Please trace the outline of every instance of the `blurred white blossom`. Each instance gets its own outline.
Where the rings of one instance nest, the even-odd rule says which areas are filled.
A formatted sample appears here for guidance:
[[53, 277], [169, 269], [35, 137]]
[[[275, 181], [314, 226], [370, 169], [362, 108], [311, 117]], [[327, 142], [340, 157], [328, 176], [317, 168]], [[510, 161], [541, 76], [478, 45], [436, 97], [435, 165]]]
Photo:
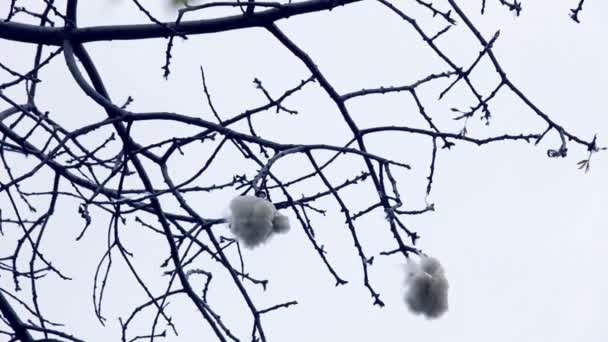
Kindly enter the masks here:
[[430, 257], [422, 256], [419, 264], [409, 259], [406, 268], [407, 272], [405, 302], [411, 312], [423, 315], [430, 319], [439, 317], [448, 310], [448, 283], [443, 268], [437, 259]]
[[228, 218], [229, 228], [239, 241], [243, 243], [246, 247], [252, 248], [257, 246], [268, 240], [274, 233], [283, 233], [289, 230], [289, 222], [288, 217], [279, 213], [273, 204], [266, 199], [253, 196], [237, 196], [230, 203], [230, 214]]

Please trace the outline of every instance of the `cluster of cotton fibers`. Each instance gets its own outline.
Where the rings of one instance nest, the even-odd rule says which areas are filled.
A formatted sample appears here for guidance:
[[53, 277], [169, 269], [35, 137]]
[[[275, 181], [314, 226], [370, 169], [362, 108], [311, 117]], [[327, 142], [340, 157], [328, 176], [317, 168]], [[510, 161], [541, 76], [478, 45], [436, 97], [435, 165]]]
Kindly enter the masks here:
[[405, 268], [407, 272], [405, 302], [412, 313], [425, 315], [428, 319], [438, 318], [448, 310], [448, 300], [447, 296], [448, 288], [448, 283], [443, 268], [437, 259], [430, 257], [422, 256], [419, 264], [410, 260]]
[[278, 212], [273, 204], [266, 199], [253, 196], [237, 196], [230, 203], [230, 213], [228, 220], [230, 229], [237, 239], [247, 247], [252, 248], [257, 246], [268, 240], [274, 233], [283, 233], [288, 231], [290, 227], [288, 218]]

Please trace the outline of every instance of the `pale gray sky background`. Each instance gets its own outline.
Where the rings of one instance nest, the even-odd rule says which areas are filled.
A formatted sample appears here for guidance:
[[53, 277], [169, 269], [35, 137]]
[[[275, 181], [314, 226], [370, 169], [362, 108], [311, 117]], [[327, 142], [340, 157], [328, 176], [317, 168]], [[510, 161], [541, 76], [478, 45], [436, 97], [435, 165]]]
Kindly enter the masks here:
[[[403, 303], [404, 262], [399, 256], [380, 257], [377, 253], [394, 247], [381, 212], [357, 222], [366, 252], [377, 257], [370, 274], [387, 307], [374, 307], [362, 280], [359, 261], [341, 214], [331, 200], [321, 201], [329, 215], [314, 217], [317, 232], [337, 270], [350, 284], [337, 288], [299, 226], [258, 249], [244, 252], [250, 274], [271, 280], [268, 291], [251, 290], [260, 308], [295, 299], [299, 305], [265, 315], [264, 324], [269, 341], [576, 341], [595, 342], [608, 341], [608, 324], [604, 310], [608, 305], [607, 248], [608, 160], [606, 152], [595, 155], [588, 175], [577, 169], [576, 163], [588, 155], [583, 148], [571, 144], [567, 159], [546, 158], [546, 149], [559, 147], [559, 137], [552, 132], [539, 146], [517, 142], [478, 147], [460, 142], [451, 151], [439, 150], [433, 194], [429, 198], [438, 211], [409, 219], [408, 225], [420, 233], [419, 247], [443, 262], [450, 285], [448, 313], [436, 321], [411, 314]], [[133, 95], [133, 111], [170, 111], [212, 118], [202, 95], [199, 64], [205, 68], [217, 109], [226, 117], [266, 100], [251, 82], [257, 76], [275, 96], [310, 75], [303, 65], [262, 28], [177, 39], [170, 80], [161, 79], [166, 40], [91, 43], [87, 46], [117, 104]], [[500, 28], [501, 34], [493, 49], [513, 82], [543, 110], [572, 133], [588, 139], [597, 133], [600, 145], [608, 146], [608, 121], [606, 113], [608, 2], [587, 0], [578, 25], [566, 16], [577, 1], [524, 1], [522, 16], [515, 17], [496, 1], [488, 0], [486, 16], [479, 15], [481, 1], [460, 1], [462, 7], [488, 39]], [[408, 84], [430, 73], [448, 70], [407, 24], [372, 0], [344, 8], [280, 21], [279, 25], [298, 44], [306, 49], [340, 93], [367, 87]], [[105, 329], [94, 319], [91, 295], [94, 267], [104, 251], [107, 217], [92, 208], [95, 222], [82, 242], [72, 243], [84, 223], [77, 214], [78, 201], [64, 199], [51, 223], [45, 254], [75, 280], [68, 282], [42, 280], [42, 308], [52, 320], [67, 324], [63, 330], [89, 341], [116, 341], [119, 336], [118, 316], [124, 317], [146, 297], [134, 285], [123, 263], [116, 257], [104, 313], [109, 320]], [[300, 111], [299, 117], [269, 112], [255, 120], [261, 136], [285, 142], [321, 142], [342, 144], [351, 136], [335, 108], [316, 83], [285, 104]], [[56, 120], [74, 128], [100, 120], [105, 114], [77, 88], [60, 58], [43, 72], [39, 100]], [[429, 140], [396, 134], [368, 138], [370, 148], [413, 165], [413, 171], [399, 175], [407, 208], [425, 207], [424, 191], [431, 145]], [[488, 128], [476, 118], [469, 121], [469, 135], [481, 137], [503, 132], [541, 133], [545, 124], [507, 91], [490, 103], [494, 118]], [[409, 94], [401, 94], [351, 101], [353, 116], [362, 127], [395, 123], [425, 126]], [[164, 241], [131, 220], [123, 234], [142, 271], [157, 292], [162, 291], [158, 267], [167, 253]], [[80, 1], [79, 25], [85, 26], [147, 22], [130, 1]], [[451, 107], [467, 108], [475, 102], [461, 84], [439, 103], [436, 95], [451, 81], [440, 81], [420, 89], [420, 94], [439, 127], [458, 132], [462, 123], [453, 121]], [[230, 282], [218, 277], [209, 294], [214, 306], [239, 337], [247, 341], [251, 328], [250, 316]], [[181, 334], [166, 341], [213, 341], [211, 333], [188, 302], [177, 300], [168, 307]], [[480, 48], [462, 21], [438, 43], [461, 66], [470, 64]], [[22, 71], [31, 65], [33, 46], [0, 41], [1, 60]], [[203, 217], [222, 216], [234, 190], [191, 197]], [[255, 171], [255, 166], [238, 161], [234, 150], [198, 185], [224, 181], [227, 174]], [[136, 139], [143, 144], [195, 131], [161, 124], [135, 126]], [[183, 180], [204, 161], [209, 149], [186, 149], [186, 158], [172, 160], [173, 176]], [[442, 25], [412, 1], [399, 1], [427, 30], [435, 32]], [[498, 80], [487, 60], [471, 78], [488, 95]], [[347, 200], [355, 208], [364, 209], [373, 199], [369, 185], [348, 190]], [[352, 158], [345, 158], [329, 174], [335, 181], [354, 176], [362, 166]], [[277, 172], [285, 176], [307, 164], [299, 157], [277, 163]], [[174, 16], [160, 1], [146, 1], [152, 12], [168, 21]], [[12, 244], [12, 228], [0, 242], [2, 250]], [[132, 330], [146, 332], [150, 315]], [[0, 286], [13, 289], [6, 273], [0, 279]], [[110, 134], [109, 128], [95, 136], [100, 142]], [[6, 197], [0, 197], [3, 212], [8, 204]], [[447, 1], [434, 1], [441, 8], [448, 8]], [[48, 180], [40, 176], [41, 187], [47, 188]], [[20, 102], [22, 94], [6, 92]], [[20, 161], [23, 171], [32, 162]], [[207, 263], [198, 266], [214, 269]]]

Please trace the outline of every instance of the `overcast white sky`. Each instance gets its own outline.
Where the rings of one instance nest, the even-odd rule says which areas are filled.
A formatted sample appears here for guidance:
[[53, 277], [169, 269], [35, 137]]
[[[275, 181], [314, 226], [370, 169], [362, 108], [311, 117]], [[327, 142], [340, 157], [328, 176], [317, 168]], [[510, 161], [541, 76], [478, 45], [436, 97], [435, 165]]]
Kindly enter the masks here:
[[[271, 280], [267, 292], [251, 289], [261, 308], [294, 299], [299, 305], [264, 316], [265, 330], [270, 341], [558, 341], [608, 341], [608, 326], [604, 309], [608, 304], [607, 248], [608, 160], [606, 152], [594, 156], [589, 174], [578, 170], [575, 164], [588, 155], [583, 147], [571, 145], [567, 159], [546, 158], [546, 149], [559, 147], [559, 137], [552, 133], [538, 146], [516, 142], [478, 147], [464, 143], [439, 152], [434, 187], [430, 199], [437, 211], [409, 219], [407, 224], [421, 234], [420, 247], [443, 262], [450, 283], [449, 310], [442, 318], [430, 321], [410, 313], [402, 302], [404, 277], [402, 257], [379, 257], [377, 252], [394, 248], [380, 211], [357, 223], [367, 252], [377, 257], [370, 274], [387, 307], [375, 308], [363, 285], [359, 262], [341, 213], [331, 201], [321, 202], [329, 215], [315, 218], [317, 231], [339, 273], [350, 282], [338, 289], [299, 227], [256, 250], [245, 252], [249, 273]], [[596, 133], [601, 146], [608, 146], [608, 121], [606, 113], [608, 2], [587, 0], [578, 25], [566, 16], [577, 0], [524, 1], [522, 16], [515, 17], [496, 1], [488, 0], [486, 15], [479, 15], [481, 1], [460, 1], [461, 5], [487, 39], [501, 29], [494, 50], [512, 81], [538, 106], [573, 134], [589, 139]], [[132, 111], [170, 111], [211, 117], [202, 97], [199, 66], [205, 68], [216, 106], [225, 117], [265, 101], [251, 81], [257, 76], [275, 96], [310, 75], [303, 65], [261, 28], [176, 40], [170, 80], [162, 80], [165, 40], [93, 43], [87, 46], [117, 104], [131, 96], [135, 99]], [[367, 87], [408, 84], [429, 73], [449, 70], [405, 23], [372, 0], [344, 8], [280, 21], [279, 26], [307, 51], [340, 93]], [[67, 324], [64, 330], [89, 341], [115, 341], [119, 335], [118, 316], [125, 317], [144, 297], [132, 284], [124, 265], [116, 261], [107, 298], [105, 329], [94, 319], [91, 298], [93, 269], [104, 251], [107, 218], [92, 209], [99, 218], [81, 243], [72, 243], [83, 223], [76, 213], [78, 202], [65, 199], [56, 212], [45, 254], [76, 280], [67, 283], [43, 279], [42, 308], [52, 320]], [[268, 113], [256, 122], [260, 135], [286, 142], [320, 142], [341, 144], [350, 137], [338, 113], [317, 84], [285, 103], [301, 112], [298, 117]], [[39, 100], [56, 120], [74, 128], [102, 119], [104, 114], [76, 87], [61, 58], [43, 72]], [[424, 187], [431, 147], [428, 140], [400, 135], [369, 138], [370, 148], [413, 165], [412, 173], [399, 175], [407, 208], [425, 206]], [[468, 126], [470, 136], [483, 137], [504, 132], [539, 133], [545, 128], [541, 120], [506, 91], [492, 102], [493, 120], [488, 128], [475, 117]], [[352, 101], [352, 114], [362, 127], [397, 123], [423, 126], [411, 97], [403, 94]], [[138, 255], [137, 264], [160, 292], [159, 265], [168, 252], [162, 240], [132, 221], [124, 233], [128, 246]], [[80, 1], [79, 26], [147, 22], [130, 1]], [[440, 102], [435, 99], [448, 82], [440, 81], [419, 91], [439, 127], [458, 133], [461, 123], [452, 121], [450, 107], [468, 108], [474, 101], [461, 85]], [[210, 291], [212, 303], [243, 340], [247, 340], [252, 325], [249, 316], [231, 284], [220, 278]], [[181, 334], [166, 341], [206, 341], [211, 334], [187, 302], [176, 301], [168, 307]], [[460, 19], [458, 25], [438, 43], [459, 65], [471, 63], [480, 49]], [[31, 62], [32, 46], [0, 41], [1, 61], [24, 70]], [[204, 217], [222, 216], [233, 191], [190, 198]], [[195, 132], [164, 125], [135, 127], [136, 138], [143, 143]], [[256, 170], [251, 164], [236, 163], [235, 154], [228, 153], [203, 183], [221, 182], [227, 174]], [[190, 147], [185, 158], [173, 160], [173, 175], [181, 180], [204, 161], [204, 153]], [[487, 95], [498, 80], [487, 60], [471, 78]], [[427, 29], [434, 32], [442, 22], [407, 0], [403, 6]], [[355, 208], [365, 208], [373, 198], [369, 186], [348, 190], [348, 199]], [[349, 159], [337, 164], [330, 177], [337, 182], [356, 174], [360, 165]], [[295, 157], [277, 164], [279, 174], [288, 175], [305, 163]], [[169, 21], [173, 14], [159, 1], [148, 1], [152, 12]], [[13, 289], [6, 272], [0, 279], [1, 287]], [[4, 194], [0, 199], [3, 212], [8, 203]], [[11, 245], [9, 232], [0, 245]], [[434, 1], [442, 8], [448, 8], [448, 1]], [[100, 132], [97, 139], [105, 139], [109, 131]], [[6, 93], [20, 100], [20, 92]]]

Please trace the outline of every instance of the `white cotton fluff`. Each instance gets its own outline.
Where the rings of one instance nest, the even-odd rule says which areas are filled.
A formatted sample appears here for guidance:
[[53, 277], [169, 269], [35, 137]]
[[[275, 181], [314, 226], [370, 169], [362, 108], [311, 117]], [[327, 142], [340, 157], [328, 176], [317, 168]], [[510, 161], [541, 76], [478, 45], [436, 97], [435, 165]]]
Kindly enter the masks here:
[[437, 259], [429, 257], [422, 257], [419, 264], [409, 260], [406, 269], [407, 273], [405, 301], [410, 311], [416, 314], [421, 314], [430, 319], [437, 318], [447, 311], [448, 307], [448, 301], [447, 294], [449, 286], [442, 267]]
[[287, 217], [278, 213], [278, 212], [272, 203], [265, 199], [254, 196], [237, 196], [230, 203], [230, 215], [228, 219], [230, 229], [237, 239], [247, 247], [252, 248], [257, 246], [268, 240], [273, 233], [281, 233], [289, 230], [289, 221]]

